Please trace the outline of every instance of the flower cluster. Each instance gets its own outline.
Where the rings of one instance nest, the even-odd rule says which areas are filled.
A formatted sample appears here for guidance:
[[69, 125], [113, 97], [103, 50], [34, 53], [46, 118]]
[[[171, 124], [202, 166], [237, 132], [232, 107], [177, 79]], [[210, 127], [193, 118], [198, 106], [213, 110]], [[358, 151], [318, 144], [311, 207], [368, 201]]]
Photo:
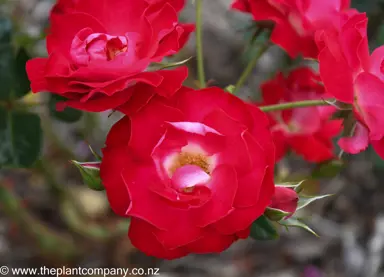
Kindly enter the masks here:
[[236, 0], [232, 5], [233, 9], [251, 13], [255, 21], [271, 20], [274, 24], [271, 41], [280, 46], [292, 57], [300, 55], [319, 60], [320, 74], [307, 67], [296, 68], [287, 75], [279, 73], [261, 86], [263, 103], [249, 103], [224, 90], [214, 87], [195, 89], [182, 86], [189, 73], [185, 65], [168, 70], [158, 66], [160, 62], [178, 52], [186, 43], [195, 26], [179, 22], [178, 15], [184, 6], [184, 0], [59, 0], [52, 10], [50, 17], [51, 24], [47, 38], [48, 57], [31, 59], [26, 66], [33, 92], [51, 92], [67, 99], [56, 106], [60, 110], [68, 107], [91, 112], [99, 112], [111, 109], [119, 111], [125, 116], [111, 128], [105, 143], [101, 163], [74, 163], [94, 188], [102, 181], [111, 207], [116, 214], [131, 219], [128, 233], [133, 245], [149, 255], [170, 259], [181, 257], [191, 253], [211, 253], [224, 251], [236, 240], [249, 237], [253, 223], [263, 227], [267, 219], [287, 225], [299, 207], [300, 189], [293, 185], [278, 185], [274, 183], [274, 165], [291, 149], [308, 161], [318, 163], [336, 159], [332, 141], [342, 131], [342, 119], [332, 119], [338, 108], [337, 104], [283, 109], [277, 108], [268, 114], [263, 112], [264, 108], [292, 102], [333, 98], [350, 106], [357, 122], [351, 137], [342, 138], [338, 143], [347, 153], [357, 153], [372, 143], [378, 153], [384, 157], [384, 124], [379, 116], [384, 106], [384, 73], [382, 65], [384, 48], [379, 48], [370, 55], [368, 49], [366, 16], [350, 8], [349, 0]]
[[[272, 41], [286, 50], [291, 57], [295, 57], [300, 54], [305, 57], [318, 59], [319, 64], [320, 80], [327, 94], [333, 96], [336, 100], [351, 105], [357, 122], [350, 135], [339, 140], [340, 147], [347, 153], [356, 154], [366, 149], [370, 142], [380, 157], [384, 157], [384, 121], [380, 115], [384, 108], [384, 72], [382, 66], [384, 58], [384, 48], [380, 47], [370, 54], [368, 46], [367, 29], [368, 18], [365, 13], [361, 13], [351, 8], [349, 0], [333, 0], [327, 1], [305, 0], [235, 0], [231, 8], [244, 12], [251, 13], [255, 21], [266, 20], [274, 21], [275, 25], [271, 37]], [[302, 143], [298, 143], [301, 150], [294, 146], [294, 150], [313, 161], [322, 159], [310, 157]], [[269, 88], [272, 84], [267, 84], [264, 90], [264, 96]], [[326, 135], [334, 136], [333, 132]], [[295, 92], [295, 97], [300, 97]]]
[[319, 50], [316, 46], [314, 35], [318, 30], [326, 28], [332, 25], [334, 19], [343, 11], [347, 10], [350, 5], [350, 0], [326, 0], [322, 1], [310, 0], [237, 0], [232, 4], [232, 8], [243, 12], [251, 13], [255, 21], [269, 20], [274, 22], [275, 24], [271, 37], [271, 41], [280, 46], [293, 58], [301, 54], [306, 57], [313, 58], [317, 58]]

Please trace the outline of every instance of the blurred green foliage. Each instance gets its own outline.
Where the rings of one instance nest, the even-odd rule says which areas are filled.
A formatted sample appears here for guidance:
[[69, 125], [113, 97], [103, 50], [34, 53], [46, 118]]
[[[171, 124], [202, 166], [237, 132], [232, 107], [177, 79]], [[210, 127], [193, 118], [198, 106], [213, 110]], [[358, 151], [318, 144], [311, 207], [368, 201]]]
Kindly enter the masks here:
[[25, 110], [19, 103], [19, 99], [28, 94], [30, 87], [28, 78], [25, 69], [25, 65], [29, 57], [23, 47], [15, 51], [12, 44], [12, 25], [9, 19], [4, 18], [0, 18], [0, 114], [0, 167], [6, 166], [9, 167], [28, 167], [32, 165], [39, 156], [42, 144], [42, 131], [39, 116]]
[[64, 122], [71, 123], [78, 121], [82, 117], [83, 113], [81, 111], [70, 108], [67, 108], [63, 111], [57, 111], [56, 106], [57, 102], [61, 102], [66, 100], [65, 98], [59, 95], [54, 94], [50, 94], [49, 104], [49, 108], [50, 114], [54, 118]]

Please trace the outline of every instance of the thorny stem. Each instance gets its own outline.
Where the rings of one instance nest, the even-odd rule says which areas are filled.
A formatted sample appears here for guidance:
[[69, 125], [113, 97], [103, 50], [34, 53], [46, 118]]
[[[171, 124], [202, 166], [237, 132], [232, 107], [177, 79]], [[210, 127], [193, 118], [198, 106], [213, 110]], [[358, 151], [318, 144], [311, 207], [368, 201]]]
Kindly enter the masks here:
[[205, 88], [206, 86], [205, 76], [204, 65], [203, 49], [202, 26], [202, 4], [203, 0], [196, 0], [196, 4], [195, 2], [196, 8], [196, 39], [197, 59], [198, 79], [200, 84], [200, 88]]
[[264, 106], [260, 107], [261, 110], [265, 112], [270, 112], [283, 110], [296, 108], [300, 108], [316, 106], [321, 106], [330, 105], [329, 102], [335, 101], [332, 99], [322, 99], [320, 100], [307, 100], [294, 102], [290, 102], [272, 105]]

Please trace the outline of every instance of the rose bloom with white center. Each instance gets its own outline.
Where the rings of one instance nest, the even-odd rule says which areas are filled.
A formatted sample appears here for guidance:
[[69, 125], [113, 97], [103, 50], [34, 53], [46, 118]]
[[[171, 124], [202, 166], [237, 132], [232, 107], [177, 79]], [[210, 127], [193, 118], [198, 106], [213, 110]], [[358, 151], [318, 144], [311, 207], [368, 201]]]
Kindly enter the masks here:
[[[230, 246], [234, 241], [249, 237], [251, 224], [264, 213], [266, 208], [271, 202], [275, 187], [273, 182], [274, 160], [274, 148], [266, 116], [257, 108], [218, 88], [209, 88], [202, 90], [183, 88], [171, 98], [154, 97], [149, 103], [132, 114], [123, 118], [113, 126], [107, 138], [102, 160], [100, 173], [112, 209], [119, 215], [132, 218], [128, 233], [133, 245], [148, 255], [169, 259], [181, 257], [191, 253], [212, 253], [221, 252]], [[137, 105], [132, 101], [130, 105]]]

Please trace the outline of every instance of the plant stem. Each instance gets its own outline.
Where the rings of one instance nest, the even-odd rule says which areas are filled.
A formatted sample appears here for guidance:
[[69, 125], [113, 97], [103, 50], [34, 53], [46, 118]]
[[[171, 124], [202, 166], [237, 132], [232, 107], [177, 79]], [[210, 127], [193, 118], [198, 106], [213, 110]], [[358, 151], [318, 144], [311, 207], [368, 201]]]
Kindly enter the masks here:
[[198, 79], [200, 84], [200, 88], [205, 88], [206, 86], [205, 76], [204, 65], [203, 49], [202, 34], [202, 4], [203, 0], [196, 0], [196, 39], [197, 59]]
[[261, 110], [265, 112], [270, 112], [283, 110], [296, 108], [300, 108], [316, 106], [322, 106], [329, 105], [328, 101], [329, 102], [334, 100], [332, 99], [325, 100], [323, 99], [321, 100], [307, 100], [294, 102], [290, 102], [272, 105], [264, 106], [260, 107]]
[[250, 61], [247, 66], [244, 70], [240, 77], [235, 86], [234, 93], [241, 87], [242, 87], [248, 78], [251, 73], [252, 73], [253, 69], [256, 65], [262, 55], [266, 52], [270, 45], [269, 43], [266, 43], [260, 47], [255, 55]]

